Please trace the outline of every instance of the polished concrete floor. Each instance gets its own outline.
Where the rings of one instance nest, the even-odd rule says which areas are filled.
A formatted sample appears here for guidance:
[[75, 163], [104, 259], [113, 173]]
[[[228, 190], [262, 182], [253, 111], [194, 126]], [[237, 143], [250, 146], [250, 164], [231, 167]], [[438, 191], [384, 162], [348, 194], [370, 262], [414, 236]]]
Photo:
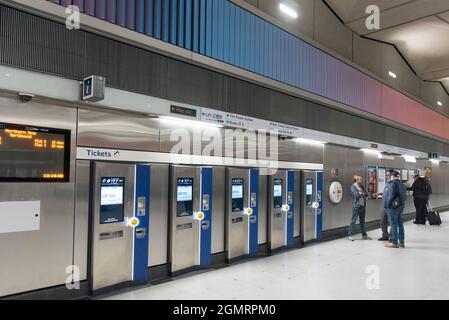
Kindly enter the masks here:
[[350, 242], [344, 239], [323, 243], [298, 250], [294, 250], [269, 257], [242, 263], [221, 269], [195, 274], [159, 285], [143, 288], [109, 297], [109, 299], [189, 299], [193, 300], [210, 299], [214, 300], [225, 299], [246, 299], [253, 300], [276, 299], [449, 299], [449, 213], [442, 214], [443, 227], [417, 226], [410, 222], [406, 224], [407, 249], [388, 249], [376, 239], [380, 236], [380, 229], [369, 233], [375, 240]]

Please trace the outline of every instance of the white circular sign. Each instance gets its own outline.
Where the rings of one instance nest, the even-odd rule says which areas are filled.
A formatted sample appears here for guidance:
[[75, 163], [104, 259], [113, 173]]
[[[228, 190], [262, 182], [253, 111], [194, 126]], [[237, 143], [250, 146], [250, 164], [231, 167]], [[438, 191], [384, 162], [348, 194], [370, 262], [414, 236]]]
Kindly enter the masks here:
[[336, 181], [335, 181], [333, 182], [332, 182], [329, 188], [329, 197], [331, 202], [335, 204], [339, 204], [343, 199], [343, 188], [340, 182]]

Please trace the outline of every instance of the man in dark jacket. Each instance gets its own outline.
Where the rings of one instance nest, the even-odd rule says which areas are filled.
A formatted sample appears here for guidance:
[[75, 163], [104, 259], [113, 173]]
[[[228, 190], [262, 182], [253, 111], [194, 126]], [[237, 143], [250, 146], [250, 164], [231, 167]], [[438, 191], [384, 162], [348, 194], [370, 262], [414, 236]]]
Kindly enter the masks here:
[[430, 195], [432, 191], [430, 183], [424, 178], [419, 175], [414, 175], [414, 181], [410, 189], [413, 193], [414, 203], [416, 210], [416, 218], [414, 223], [420, 225], [426, 225], [427, 207]]
[[393, 171], [390, 181], [388, 181], [384, 194], [383, 203], [389, 217], [391, 228], [391, 234], [390, 243], [387, 244], [386, 247], [391, 248], [405, 247], [405, 234], [403, 220], [403, 214], [406, 202], [407, 196], [407, 189], [401, 181], [399, 172]]

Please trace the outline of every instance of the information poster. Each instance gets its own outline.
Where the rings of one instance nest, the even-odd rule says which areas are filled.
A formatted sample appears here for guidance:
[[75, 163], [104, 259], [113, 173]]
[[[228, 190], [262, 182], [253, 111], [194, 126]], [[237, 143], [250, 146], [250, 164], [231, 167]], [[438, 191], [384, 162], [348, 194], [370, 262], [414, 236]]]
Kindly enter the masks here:
[[384, 167], [378, 167], [377, 173], [378, 193], [383, 193], [384, 190], [386, 185], [386, 168]]
[[373, 166], [368, 166], [368, 193], [370, 194], [374, 194], [378, 193], [378, 189], [377, 172], [377, 167]]
[[408, 176], [408, 170], [404, 169], [403, 168], [401, 175], [401, 180], [404, 182], [408, 181], [409, 177]]

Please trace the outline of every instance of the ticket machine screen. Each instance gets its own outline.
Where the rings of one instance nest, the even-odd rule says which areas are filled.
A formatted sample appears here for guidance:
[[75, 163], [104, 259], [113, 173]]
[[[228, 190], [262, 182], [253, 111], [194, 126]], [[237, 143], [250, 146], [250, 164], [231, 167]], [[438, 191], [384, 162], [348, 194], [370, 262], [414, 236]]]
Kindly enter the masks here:
[[306, 203], [308, 206], [312, 205], [313, 201], [313, 180], [311, 179], [307, 179], [306, 182]]
[[282, 206], [282, 188], [283, 180], [281, 179], [274, 179], [273, 182], [273, 201], [274, 207], [275, 209], [283, 207]]
[[177, 217], [193, 216], [193, 178], [177, 178]]
[[125, 178], [121, 177], [101, 177], [101, 188], [100, 211], [100, 224], [104, 224], [115, 223], [124, 221], [124, 196]]
[[244, 207], [244, 179], [232, 179], [232, 191], [231, 189], [232, 195], [232, 212], [240, 212], [244, 210], [243, 205]]

